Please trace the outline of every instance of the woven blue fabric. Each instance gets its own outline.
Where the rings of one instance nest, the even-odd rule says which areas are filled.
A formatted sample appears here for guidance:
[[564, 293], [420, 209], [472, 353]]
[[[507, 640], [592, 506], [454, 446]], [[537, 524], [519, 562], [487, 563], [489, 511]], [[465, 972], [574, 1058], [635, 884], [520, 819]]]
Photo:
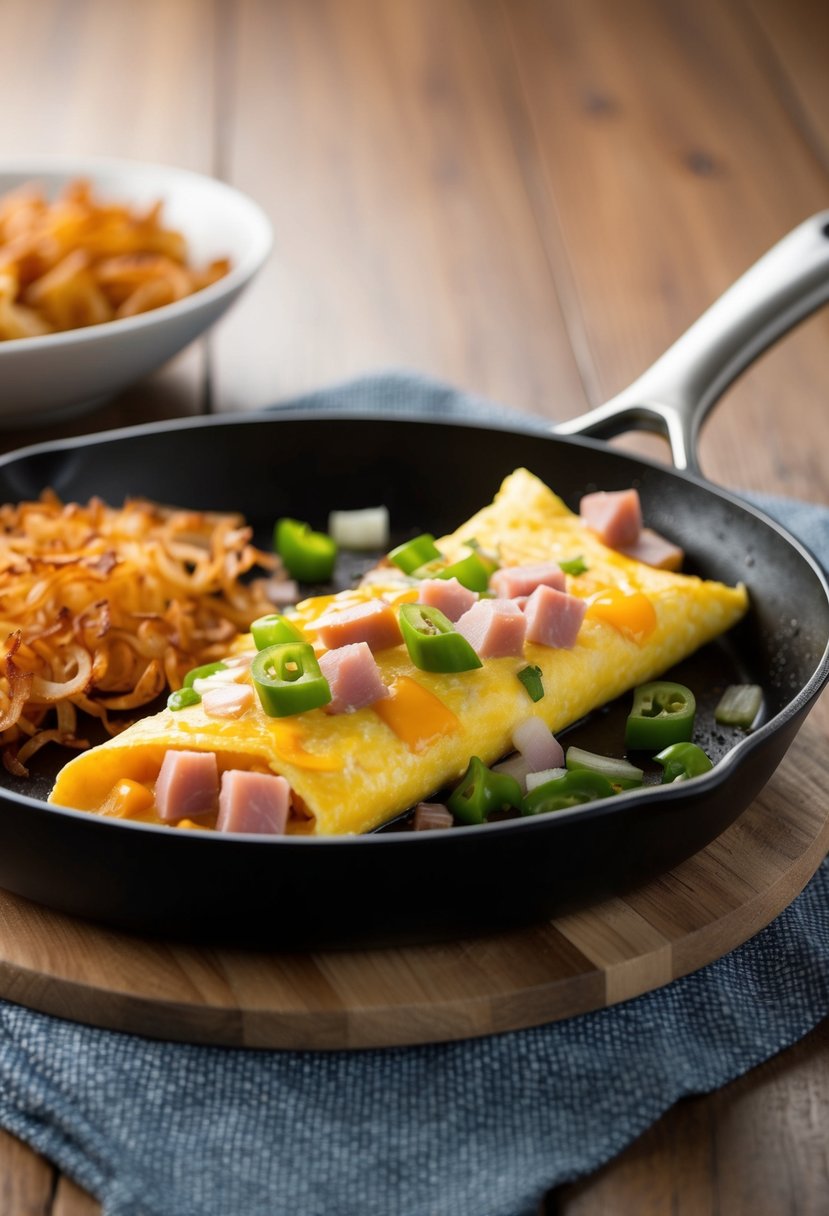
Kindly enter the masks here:
[[[825, 864], [795, 903], [754, 939], [709, 967], [625, 1004], [543, 1027], [467, 1042], [414, 1048], [332, 1053], [247, 1051], [168, 1044], [76, 1025], [0, 1002], [0, 1123], [50, 1158], [103, 1201], [105, 1216], [534, 1216], [544, 1191], [597, 1167], [628, 1144], [680, 1097], [717, 1088], [801, 1037], [829, 1012], [829, 867]], [[393, 375], [313, 396], [311, 404], [392, 412], [463, 413], [503, 422], [504, 412], [425, 381]], [[829, 511], [765, 498], [762, 503], [829, 565]]]

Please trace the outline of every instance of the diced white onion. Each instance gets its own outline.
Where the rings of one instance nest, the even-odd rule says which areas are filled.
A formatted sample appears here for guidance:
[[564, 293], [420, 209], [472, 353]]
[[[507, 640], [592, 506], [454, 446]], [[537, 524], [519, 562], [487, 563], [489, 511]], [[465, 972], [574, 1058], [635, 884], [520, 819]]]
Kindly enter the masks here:
[[565, 768], [552, 768], [545, 770], [527, 774], [526, 783], [528, 792], [547, 782], [566, 775], [568, 770]]
[[328, 533], [341, 548], [349, 550], [368, 550], [389, 548], [389, 510], [383, 506], [354, 510], [345, 510], [333, 511], [329, 514], [328, 525]]
[[530, 763], [530, 771], [538, 771], [552, 767], [564, 765], [564, 754], [563, 749], [541, 718], [533, 714], [514, 729], [512, 740], [514, 746]]
[[527, 793], [527, 777], [531, 767], [526, 757], [518, 753], [492, 766], [493, 771], [511, 776], [516, 779], [523, 793]]

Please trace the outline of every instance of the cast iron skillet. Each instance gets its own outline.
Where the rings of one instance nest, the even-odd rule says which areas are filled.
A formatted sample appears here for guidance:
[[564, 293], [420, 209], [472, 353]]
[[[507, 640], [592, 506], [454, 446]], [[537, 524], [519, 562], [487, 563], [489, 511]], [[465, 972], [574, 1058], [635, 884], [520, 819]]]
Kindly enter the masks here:
[[[555, 815], [441, 832], [383, 832], [362, 837], [265, 840], [120, 822], [44, 805], [52, 774], [43, 770], [30, 786], [6, 777], [0, 800], [0, 886], [57, 909], [145, 933], [225, 939], [290, 948], [346, 947], [435, 940], [520, 925], [638, 882], [702, 848], [733, 821], [769, 779], [829, 675], [829, 588], [816, 563], [792, 537], [757, 511], [704, 481], [695, 469], [695, 435], [706, 412], [734, 377], [768, 344], [829, 297], [829, 211], [802, 224], [734, 285], [644, 377], [608, 405], [550, 434], [403, 418], [297, 412], [179, 421], [29, 448], [0, 461], [0, 491], [7, 502], [35, 496], [48, 485], [69, 501], [97, 494], [115, 503], [132, 494], [196, 508], [242, 510], [266, 541], [274, 518], [287, 513], [324, 526], [329, 509], [387, 503], [398, 535], [449, 531], [490, 498], [507, 472], [525, 464], [575, 506], [588, 489], [639, 487], [647, 523], [681, 543], [688, 555], [687, 569], [728, 582], [745, 580], [753, 602], [750, 614], [729, 636], [682, 665], [675, 673], [698, 692], [702, 741], [719, 762], [709, 775], [687, 784], [629, 793]], [[714, 727], [711, 711], [724, 685], [735, 680], [759, 682], [765, 690], [764, 722], [748, 737]], [[581, 434], [612, 433], [633, 425], [666, 432], [678, 472], [621, 453]], [[576, 728], [573, 737], [599, 750], [619, 750], [625, 706], [615, 705]]]

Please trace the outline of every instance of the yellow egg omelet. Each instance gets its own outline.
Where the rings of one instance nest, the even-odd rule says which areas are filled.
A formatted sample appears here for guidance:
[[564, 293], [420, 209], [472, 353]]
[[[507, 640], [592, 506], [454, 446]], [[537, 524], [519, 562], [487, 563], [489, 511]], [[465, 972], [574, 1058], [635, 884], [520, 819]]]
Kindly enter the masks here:
[[[506, 567], [584, 557], [585, 572], [567, 577], [567, 593], [586, 599], [589, 605], [574, 647], [564, 650], [526, 643], [521, 657], [487, 659], [479, 669], [452, 674], [431, 673], [416, 669], [402, 643], [374, 655], [391, 696], [371, 707], [334, 715], [317, 708], [288, 718], [267, 717], [256, 698], [240, 719], [220, 720], [206, 716], [200, 704], [147, 717], [106, 743], [74, 758], [60, 773], [49, 801], [83, 810], [102, 811], [116, 784], [126, 778], [151, 790], [168, 748], [216, 752], [220, 769], [252, 768], [285, 776], [300, 814], [292, 816], [288, 830], [323, 835], [367, 832], [462, 776], [472, 754], [491, 764], [511, 750], [513, 732], [524, 719], [536, 714], [555, 733], [627, 690], [657, 676], [736, 623], [749, 606], [745, 589], [646, 566], [606, 547], [556, 495], [527, 470], [518, 470], [506, 479], [494, 501], [437, 544], [450, 561], [468, 554], [470, 540]], [[368, 583], [335, 598], [344, 605], [379, 596], [395, 605], [417, 598], [412, 582], [380, 569]], [[316, 620], [331, 607], [331, 596], [301, 602], [290, 619], [313, 641]], [[545, 695], [534, 704], [516, 674], [529, 664], [539, 666]], [[151, 806], [134, 817], [159, 822]], [[249, 637], [235, 648], [241, 653], [253, 647]]]

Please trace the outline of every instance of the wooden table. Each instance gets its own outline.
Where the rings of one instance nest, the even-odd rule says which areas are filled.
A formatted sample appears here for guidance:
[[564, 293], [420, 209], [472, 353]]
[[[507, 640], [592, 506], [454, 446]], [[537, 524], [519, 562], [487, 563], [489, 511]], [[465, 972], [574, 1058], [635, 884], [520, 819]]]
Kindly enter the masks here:
[[[2, 435], [3, 446], [150, 419], [255, 407], [372, 369], [406, 366], [551, 419], [574, 416], [628, 383], [760, 253], [804, 217], [829, 205], [829, 6], [816, 0], [275, 0], [0, 0], [5, 57], [0, 83], [0, 145], [4, 154], [57, 152], [124, 156], [179, 164], [224, 178], [254, 195], [272, 217], [276, 236], [273, 258], [253, 288], [207, 341], [97, 413], [47, 430]], [[823, 1213], [829, 1209], [829, 1023], [799, 1044], [713, 1096], [685, 1100], [599, 1174], [549, 1197], [545, 1211], [565, 1216]], [[704, 430], [703, 470], [721, 484], [828, 501], [829, 318], [824, 312], [763, 359], [737, 386]], [[30, 1149], [0, 1135], [0, 1212], [90, 1216], [99, 1206]], [[659, 441], [640, 437], [622, 442], [650, 454], [662, 451]]]

